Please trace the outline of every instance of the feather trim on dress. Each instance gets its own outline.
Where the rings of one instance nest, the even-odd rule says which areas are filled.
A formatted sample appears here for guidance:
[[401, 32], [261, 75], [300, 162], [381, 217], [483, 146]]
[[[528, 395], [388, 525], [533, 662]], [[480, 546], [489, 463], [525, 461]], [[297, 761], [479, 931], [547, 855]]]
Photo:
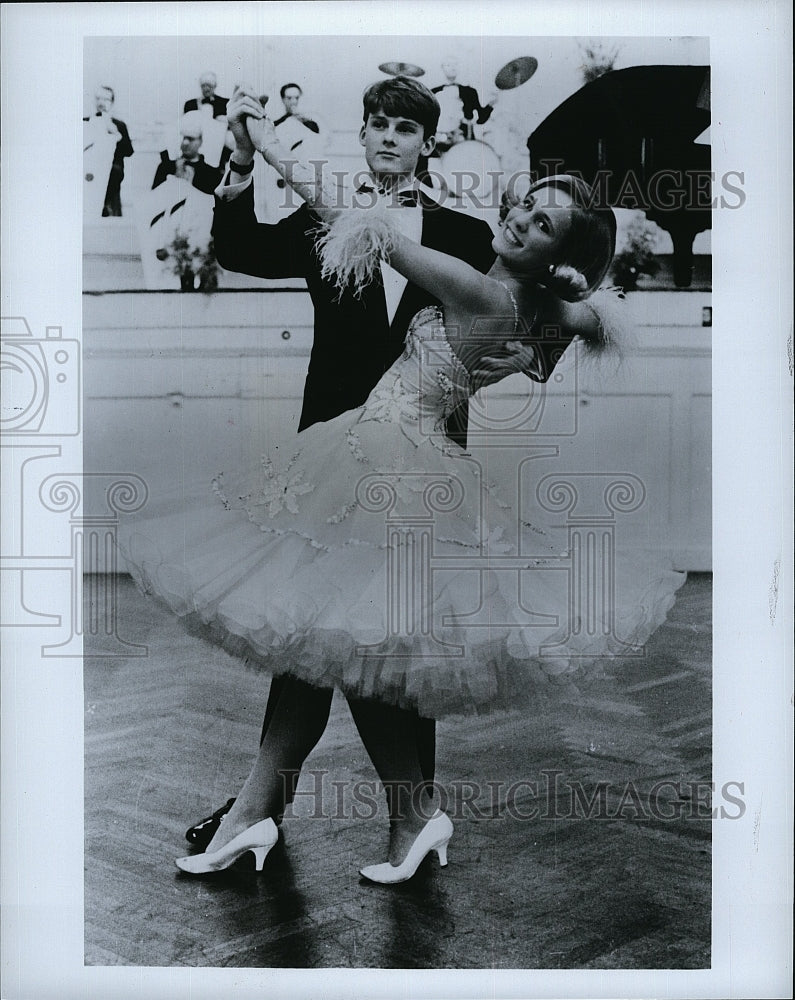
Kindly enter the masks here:
[[321, 260], [321, 274], [324, 279], [333, 280], [340, 292], [349, 289], [356, 298], [360, 298], [365, 288], [375, 280], [380, 280], [380, 264], [382, 260], [388, 262], [389, 256], [400, 233], [390, 212], [395, 208], [380, 200], [374, 207], [344, 210], [332, 223], [326, 225], [316, 244]]

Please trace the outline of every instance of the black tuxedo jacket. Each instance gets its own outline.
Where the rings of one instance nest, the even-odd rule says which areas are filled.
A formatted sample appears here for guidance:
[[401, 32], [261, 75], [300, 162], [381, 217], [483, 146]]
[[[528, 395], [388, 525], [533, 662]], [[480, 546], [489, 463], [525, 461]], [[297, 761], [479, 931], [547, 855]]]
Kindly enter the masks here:
[[[380, 283], [372, 283], [357, 300], [349, 291], [340, 295], [335, 284], [320, 277], [320, 263], [315, 244], [319, 219], [305, 206], [273, 226], [256, 222], [252, 184], [236, 198], [228, 201], [216, 199], [213, 229], [214, 246], [218, 262], [227, 269], [265, 278], [304, 277], [315, 311], [314, 339], [304, 393], [299, 431], [318, 421], [327, 420], [364, 403], [377, 382], [401, 354], [410, 319], [423, 307], [439, 301], [409, 281], [392, 322], [388, 323], [384, 290]], [[486, 273], [494, 260], [491, 229], [486, 223], [449, 210], [422, 195], [423, 215], [422, 244], [452, 255]], [[460, 414], [447, 434], [465, 444], [466, 413]]]
[[[120, 134], [120, 137], [116, 144], [114, 151], [112, 166], [123, 176], [124, 170], [124, 159], [133, 155], [134, 151], [126, 124], [121, 120], [112, 117], [110, 118]], [[84, 122], [90, 121], [90, 117], [83, 117]], [[96, 116], [101, 117], [98, 113]]]
[[[222, 179], [223, 175], [223, 169], [219, 167], [213, 167], [206, 163], [203, 157], [200, 153], [197, 160], [192, 164], [193, 170], [192, 186], [207, 194], [212, 194]], [[161, 151], [161, 160], [156, 170], [152, 185], [152, 190], [164, 182], [169, 175], [174, 175], [176, 171], [176, 161], [168, 157], [167, 151]]]
[[[227, 115], [227, 109], [228, 99], [217, 95], [212, 100], [213, 114], [213, 118]], [[184, 113], [199, 110], [204, 101], [197, 98], [193, 98], [185, 102], [184, 109]]]
[[[320, 130], [319, 125], [314, 121], [312, 119], [300, 114], [294, 116], [298, 121], [315, 134], [319, 134]], [[276, 128], [285, 122], [291, 115], [285, 114], [273, 122], [274, 128]]]

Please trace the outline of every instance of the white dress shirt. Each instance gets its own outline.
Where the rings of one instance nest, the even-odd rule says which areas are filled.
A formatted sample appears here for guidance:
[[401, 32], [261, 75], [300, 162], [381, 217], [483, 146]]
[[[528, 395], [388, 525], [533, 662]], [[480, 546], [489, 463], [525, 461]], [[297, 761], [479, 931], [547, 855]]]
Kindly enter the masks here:
[[[397, 311], [402, 295], [409, 280], [382, 260], [380, 266], [385, 296], [388, 322], [391, 325]], [[423, 225], [422, 206], [416, 206], [403, 206], [394, 209], [394, 217], [398, 228], [403, 236], [417, 243], [421, 242]], [[410, 183], [400, 188], [397, 193], [414, 190], [414, 184]]]
[[[395, 316], [403, 293], [408, 282], [407, 278], [383, 261], [380, 266], [385, 296], [388, 322], [390, 325]], [[394, 208], [396, 224], [402, 235], [418, 243], [421, 242], [423, 224], [422, 207], [418, 206], [400, 206]], [[229, 180], [230, 171], [215, 191], [216, 196], [224, 200], [232, 200], [240, 195], [252, 182], [252, 176], [248, 175], [238, 183], [224, 182]], [[387, 196], [391, 200], [396, 194], [415, 190], [415, 184], [412, 180]]]

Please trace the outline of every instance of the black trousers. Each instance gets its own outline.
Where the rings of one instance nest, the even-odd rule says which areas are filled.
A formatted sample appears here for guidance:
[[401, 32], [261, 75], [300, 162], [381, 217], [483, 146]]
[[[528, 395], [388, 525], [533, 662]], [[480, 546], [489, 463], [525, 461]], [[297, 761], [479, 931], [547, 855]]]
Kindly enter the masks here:
[[120, 189], [124, 174], [123, 168], [114, 164], [111, 168], [104, 201], [102, 217], [122, 217], [122, 212], [120, 194]]

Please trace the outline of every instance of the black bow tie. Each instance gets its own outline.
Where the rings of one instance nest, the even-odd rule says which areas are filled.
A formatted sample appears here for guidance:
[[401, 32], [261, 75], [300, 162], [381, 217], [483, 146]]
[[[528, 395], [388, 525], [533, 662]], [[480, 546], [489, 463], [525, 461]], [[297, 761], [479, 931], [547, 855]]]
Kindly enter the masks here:
[[388, 203], [405, 207], [416, 207], [420, 205], [420, 198], [418, 192], [412, 189], [402, 191], [394, 195], [389, 192], [378, 191], [375, 187], [367, 184], [363, 184], [357, 190], [357, 194], [368, 193], [377, 193], [386, 199]]
[[212, 104], [214, 103], [213, 98], [203, 98], [201, 101], [202, 104]]

